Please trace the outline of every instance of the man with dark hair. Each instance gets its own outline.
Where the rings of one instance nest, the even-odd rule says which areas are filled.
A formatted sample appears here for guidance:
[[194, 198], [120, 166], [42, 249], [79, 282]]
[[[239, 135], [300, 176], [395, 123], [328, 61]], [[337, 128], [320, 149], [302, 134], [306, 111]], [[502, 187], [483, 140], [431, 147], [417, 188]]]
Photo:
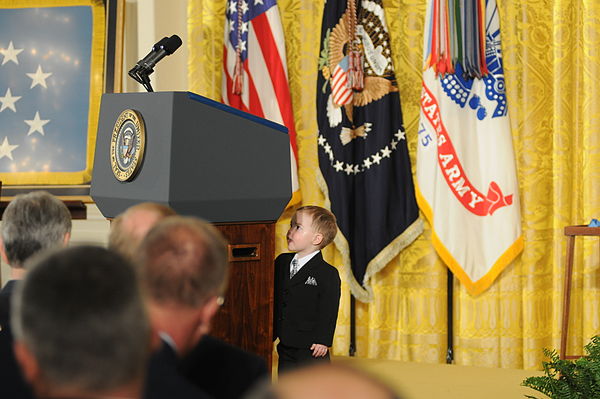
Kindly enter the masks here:
[[122, 256], [98, 247], [84, 246], [53, 252], [36, 259], [29, 265], [30, 269], [21, 284], [16, 288], [13, 299], [11, 317], [15, 340], [15, 353], [26, 378], [39, 398], [104, 398], [115, 397], [131, 399], [141, 398], [145, 370], [150, 350], [150, 338], [151, 330], [139, 287], [135, 270]]
[[15, 360], [12, 345], [12, 336], [9, 323], [11, 296], [18, 282], [26, 274], [24, 265], [29, 258], [43, 251], [65, 246], [70, 239], [71, 225], [71, 216], [68, 209], [62, 201], [45, 191], [38, 191], [16, 196], [9, 204], [3, 214], [0, 239], [0, 254], [4, 262], [10, 265], [10, 279], [0, 292], [0, 373], [2, 380], [0, 387], [0, 398], [27, 398], [31, 397], [30, 389], [23, 379]]

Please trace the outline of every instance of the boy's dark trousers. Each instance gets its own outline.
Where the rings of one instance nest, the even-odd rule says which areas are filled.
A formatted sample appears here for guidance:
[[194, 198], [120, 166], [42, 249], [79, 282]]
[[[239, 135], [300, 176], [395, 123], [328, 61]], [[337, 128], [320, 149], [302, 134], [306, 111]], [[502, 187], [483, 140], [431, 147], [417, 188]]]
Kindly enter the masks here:
[[287, 346], [280, 343], [277, 346], [277, 350], [279, 358], [278, 365], [278, 374], [280, 375], [285, 372], [307, 365], [318, 363], [330, 363], [329, 349], [324, 357], [313, 357], [312, 354], [313, 351], [307, 348], [296, 348]]

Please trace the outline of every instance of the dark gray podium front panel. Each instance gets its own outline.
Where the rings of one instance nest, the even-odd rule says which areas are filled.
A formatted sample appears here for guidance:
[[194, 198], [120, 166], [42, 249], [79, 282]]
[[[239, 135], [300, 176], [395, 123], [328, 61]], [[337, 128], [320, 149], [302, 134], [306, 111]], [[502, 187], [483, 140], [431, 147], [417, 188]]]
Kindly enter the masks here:
[[[181, 214], [198, 216], [213, 222], [240, 222], [277, 220], [291, 196], [289, 139], [284, 127], [188, 92], [161, 92], [157, 93], [127, 93], [103, 95], [99, 122], [91, 192], [92, 197], [105, 217], [114, 217], [130, 206], [146, 201], [168, 204]], [[120, 182], [113, 175], [110, 164], [110, 143], [113, 126], [119, 115], [124, 109], [134, 109], [142, 115], [146, 129], [145, 155], [141, 169], [131, 182]]]

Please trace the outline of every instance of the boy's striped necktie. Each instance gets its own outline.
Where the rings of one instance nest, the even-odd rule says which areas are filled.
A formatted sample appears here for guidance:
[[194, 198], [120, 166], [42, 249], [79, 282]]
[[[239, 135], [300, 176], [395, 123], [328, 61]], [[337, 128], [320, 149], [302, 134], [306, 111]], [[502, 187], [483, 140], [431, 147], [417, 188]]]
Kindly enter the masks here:
[[290, 279], [298, 272], [299, 268], [299, 263], [297, 259], [295, 258], [294, 258], [291, 263], [292, 267], [290, 273]]

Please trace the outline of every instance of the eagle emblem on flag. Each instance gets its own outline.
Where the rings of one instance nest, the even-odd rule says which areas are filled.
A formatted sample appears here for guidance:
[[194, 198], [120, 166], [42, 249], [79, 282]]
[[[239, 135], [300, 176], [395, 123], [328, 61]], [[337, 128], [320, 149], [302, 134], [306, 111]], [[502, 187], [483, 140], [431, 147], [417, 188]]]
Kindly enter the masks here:
[[[355, 106], [365, 106], [372, 102], [381, 98], [389, 93], [398, 91], [395, 81], [391, 60], [390, 39], [382, 12], [384, 8], [371, 1], [365, 1], [364, 4], [370, 7], [364, 11], [364, 17], [362, 23], [356, 27], [365, 58], [363, 67], [365, 68], [364, 89], [353, 92], [352, 83], [348, 77], [350, 57], [349, 50], [352, 39], [350, 28], [350, 10], [346, 11], [331, 30], [327, 31], [322, 47], [319, 65], [321, 73], [327, 84], [331, 84], [331, 96], [328, 111], [331, 127], [337, 126], [341, 121], [341, 112], [352, 122], [352, 111]], [[353, 136], [365, 137], [358, 133]]]

